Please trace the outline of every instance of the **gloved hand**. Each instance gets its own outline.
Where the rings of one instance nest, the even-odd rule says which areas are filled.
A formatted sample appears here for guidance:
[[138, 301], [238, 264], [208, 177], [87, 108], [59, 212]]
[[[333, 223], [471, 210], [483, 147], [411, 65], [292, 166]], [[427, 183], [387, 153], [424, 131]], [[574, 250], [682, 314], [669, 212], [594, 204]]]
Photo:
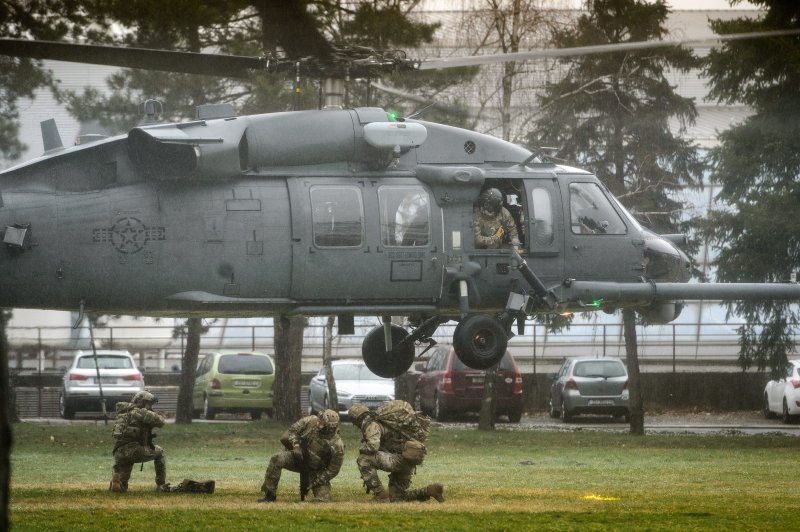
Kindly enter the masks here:
[[505, 233], [504, 229], [501, 227], [499, 227], [495, 232], [493, 236], [497, 239], [502, 239]]

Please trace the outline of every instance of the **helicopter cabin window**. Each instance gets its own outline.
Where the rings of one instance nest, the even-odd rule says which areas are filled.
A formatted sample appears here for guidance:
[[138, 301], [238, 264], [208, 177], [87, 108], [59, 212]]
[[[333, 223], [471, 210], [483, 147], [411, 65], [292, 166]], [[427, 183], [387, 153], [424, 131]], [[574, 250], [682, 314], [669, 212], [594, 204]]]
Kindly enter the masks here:
[[596, 183], [582, 182], [570, 183], [570, 207], [572, 232], [576, 234], [604, 234], [613, 235], [626, 233], [627, 229], [624, 223], [600, 187]]
[[532, 228], [531, 235], [531, 249], [535, 249], [539, 247], [547, 247], [554, 243], [554, 225], [551, 193], [547, 188], [532, 188], [530, 211], [530, 215]]
[[422, 187], [412, 186], [383, 186], [378, 191], [380, 209], [382, 242], [384, 246], [419, 247], [428, 245], [430, 241], [430, 205], [428, 193]]
[[346, 186], [318, 186], [311, 189], [312, 218], [314, 245], [321, 247], [360, 247], [363, 242], [364, 212], [360, 189], [356, 187]]

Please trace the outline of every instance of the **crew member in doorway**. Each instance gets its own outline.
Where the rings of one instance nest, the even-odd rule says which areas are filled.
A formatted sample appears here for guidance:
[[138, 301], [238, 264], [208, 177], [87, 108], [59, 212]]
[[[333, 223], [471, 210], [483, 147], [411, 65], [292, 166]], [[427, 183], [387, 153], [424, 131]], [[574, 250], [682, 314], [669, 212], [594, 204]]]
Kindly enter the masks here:
[[474, 235], [476, 249], [499, 249], [511, 246], [518, 247], [520, 243], [515, 222], [511, 214], [503, 205], [503, 197], [500, 191], [494, 187], [482, 191], [473, 209], [474, 217]]

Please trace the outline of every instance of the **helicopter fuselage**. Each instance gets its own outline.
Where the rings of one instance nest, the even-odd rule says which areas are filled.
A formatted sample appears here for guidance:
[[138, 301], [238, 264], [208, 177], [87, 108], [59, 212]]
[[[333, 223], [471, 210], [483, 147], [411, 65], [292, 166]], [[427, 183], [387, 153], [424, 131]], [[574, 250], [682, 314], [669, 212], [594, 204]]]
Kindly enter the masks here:
[[[568, 278], [632, 283], [645, 275], [645, 234], [591, 173], [546, 163], [519, 164], [531, 155], [528, 151], [485, 135], [435, 124], [424, 124], [425, 143], [388, 154], [362, 145], [356, 125], [370, 124], [380, 109], [287, 113], [136, 129], [128, 135], [55, 152], [6, 172], [0, 179], [0, 226], [7, 229], [0, 255], [0, 306], [75, 310], [82, 304], [97, 312], [155, 315], [398, 314], [459, 314], [460, 281], [466, 281], [471, 308], [485, 312], [502, 311], [510, 292], [524, 291], [524, 280], [510, 265], [510, 249], [478, 249], [474, 242], [473, 205], [481, 190], [490, 186], [501, 190], [518, 226], [523, 256], [547, 287]], [[659, 280], [683, 281], [679, 253], [668, 250], [677, 261]]]

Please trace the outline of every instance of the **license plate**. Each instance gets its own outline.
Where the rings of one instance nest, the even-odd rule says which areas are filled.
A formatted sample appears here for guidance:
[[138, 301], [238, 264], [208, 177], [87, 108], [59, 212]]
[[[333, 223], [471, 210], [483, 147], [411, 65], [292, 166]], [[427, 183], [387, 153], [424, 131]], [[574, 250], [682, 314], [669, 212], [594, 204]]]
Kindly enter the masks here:
[[259, 380], [234, 380], [234, 386], [249, 387], [257, 387], [261, 384]]
[[589, 406], [612, 406], [614, 405], [614, 401], [612, 400], [589, 400], [588, 402]]
[[101, 384], [116, 384], [117, 382], [117, 378], [115, 377], [101, 377], [100, 380]]
[[472, 383], [483, 383], [485, 379], [485, 377], [483, 376], [472, 376], [471, 379]]

